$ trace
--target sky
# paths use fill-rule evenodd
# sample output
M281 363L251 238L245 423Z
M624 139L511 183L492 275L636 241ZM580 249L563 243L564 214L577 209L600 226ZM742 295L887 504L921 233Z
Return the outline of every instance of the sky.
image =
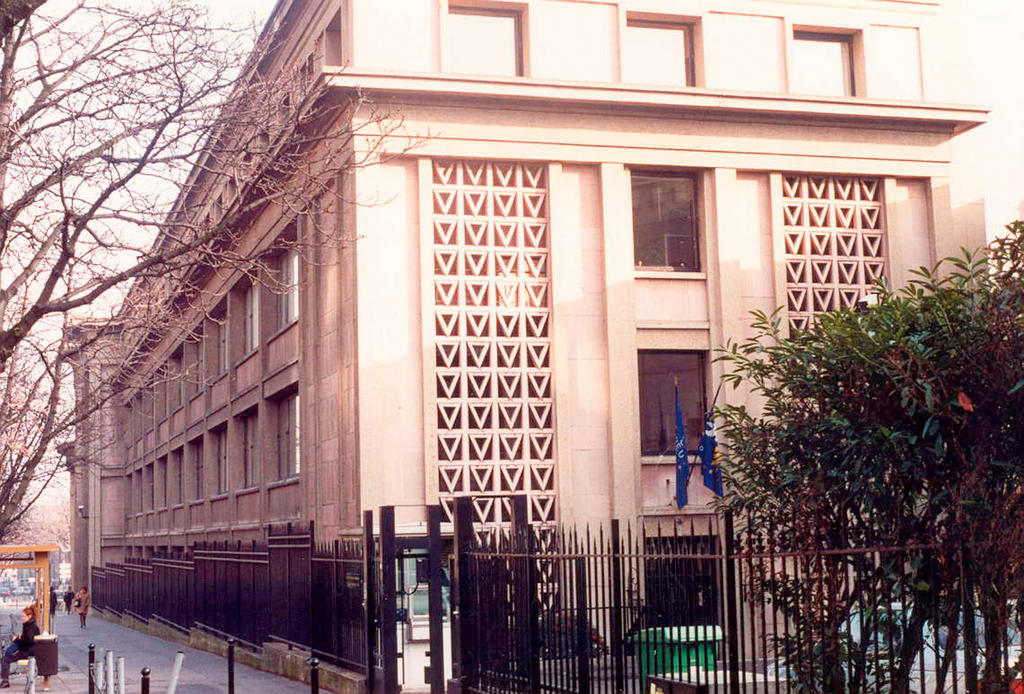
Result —
M265 20L274 6L276 0L205 0L214 16L225 21L248 21L250 17L255 18L257 24L261 29Z

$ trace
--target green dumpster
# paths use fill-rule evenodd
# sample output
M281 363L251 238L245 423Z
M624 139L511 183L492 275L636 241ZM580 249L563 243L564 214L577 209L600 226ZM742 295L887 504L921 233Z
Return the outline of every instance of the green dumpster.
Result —
M684 672L696 664L707 670L714 670L717 645L723 638L722 628L711 625L648 628L640 630L627 639L636 645L641 681L646 683L648 675Z

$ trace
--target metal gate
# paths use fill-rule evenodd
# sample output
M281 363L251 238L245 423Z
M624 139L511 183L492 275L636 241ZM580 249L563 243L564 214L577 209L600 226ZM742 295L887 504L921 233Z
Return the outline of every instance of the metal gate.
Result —
M374 645L372 690L380 694L396 694L408 680L419 681L419 675L432 694L443 694L445 690L445 631L448 620L447 597L449 560L441 534L441 506L427 507L427 535L396 535L395 509L392 505L379 508L379 526L373 546L374 552L367 579L374 586L375 604L370 605L369 643ZM372 511L364 514L364 527L373 528ZM424 672L412 671L422 665Z

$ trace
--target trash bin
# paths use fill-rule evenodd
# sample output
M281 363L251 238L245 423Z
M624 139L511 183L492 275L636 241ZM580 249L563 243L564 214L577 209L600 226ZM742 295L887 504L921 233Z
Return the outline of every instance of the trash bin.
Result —
M51 676L57 674L58 670L58 647L57 636L53 634L38 635L34 641L33 652L36 659L37 673L41 676Z
M718 643L723 640L723 633L720 627L712 625L657 627L640 630L628 639L637 646L639 661L639 672L642 682L647 682L648 675L684 672L696 664L707 670L714 670Z

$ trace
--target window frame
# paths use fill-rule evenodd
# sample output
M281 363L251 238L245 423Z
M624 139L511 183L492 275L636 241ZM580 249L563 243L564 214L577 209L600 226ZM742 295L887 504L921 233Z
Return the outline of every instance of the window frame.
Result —
M279 255L278 264L279 281L282 286L282 292L278 298L278 329L283 330L299 320L300 315L299 292L299 281L300 259L299 253L292 248Z
M297 478L301 472L301 419L300 414L301 402L299 392L291 392L277 401L277 475L278 481L282 481Z
M259 438L258 415L257 411L250 411L241 417L242 441L242 485L244 489L249 489L259 485Z
M150 512L155 511L155 462L151 462L143 468L143 475L145 487L145 511Z
M168 457L168 465L172 468L169 472L169 477L173 477L174 483L174 493L173 498L168 497L168 506L177 505L184 503L185 490L184 489L184 449L180 448L172 451Z
M698 86L698 77L696 61L697 57L697 49L696 44L698 32L698 20L688 17L678 17L664 16L654 17L630 12L626 14L624 28L642 28L683 31L686 43L686 84L677 86L693 87ZM671 88L672 85L650 83L650 85ZM624 51L620 58L620 63L625 60ZM649 84L641 82L635 84Z
M205 474L204 443L201 437L191 442L190 441L194 489L191 501L202 501L205 497Z
M485 6L465 5L456 3L448 6L447 15L489 16L494 17L507 17L513 19L514 27L515 61L515 75L491 75L492 77L507 78L512 77L517 78L526 76L525 41L524 23L525 17L525 9L515 5ZM468 74L485 77L489 75L481 73L464 73L444 70L453 74ZM450 39L447 27L442 43L446 48Z
M258 350L261 342L260 319L260 298L259 285L254 283L248 285L243 291L243 355L247 356Z
M637 376L638 413L639 455L643 458L660 458L674 453L674 432L671 438L670 445L666 445L666 450L655 452L645 451L644 422L644 377L643 360L646 355L692 355L697 357L697 369L700 381L697 388L700 398L700 410L699 417L701 422L710 405L708 395L710 353L706 350L692 349L637 349ZM687 440L695 437L699 440L702 430L694 432L687 428ZM688 455L692 455L696 449L687 448ZM692 419L684 409L684 417ZM674 409L670 414L674 422Z
M698 171L687 169L676 170L643 168L628 168L630 186L629 190L631 231L633 239L634 273L660 273L667 277L688 273L706 273L706 265L704 251L702 202L704 198L703 178ZM635 207L633 203L633 180L635 176L658 178L690 179L693 185L692 216L696 268L680 268L668 265L642 265L637 262L637 232L635 214Z
M213 439L215 459L217 474L217 488L216 493L219 495L228 493L230 489L228 452L228 441L226 427L210 431Z
M846 70L849 81L849 92L840 97L826 94L821 96L837 98L848 98L858 96L860 91L857 77L856 50L857 32L846 30L829 30L794 27L791 39L793 43L800 41L810 41L845 44L847 60ZM791 65L790 72L796 70L799 66ZM813 94L806 94L806 96L816 96Z

